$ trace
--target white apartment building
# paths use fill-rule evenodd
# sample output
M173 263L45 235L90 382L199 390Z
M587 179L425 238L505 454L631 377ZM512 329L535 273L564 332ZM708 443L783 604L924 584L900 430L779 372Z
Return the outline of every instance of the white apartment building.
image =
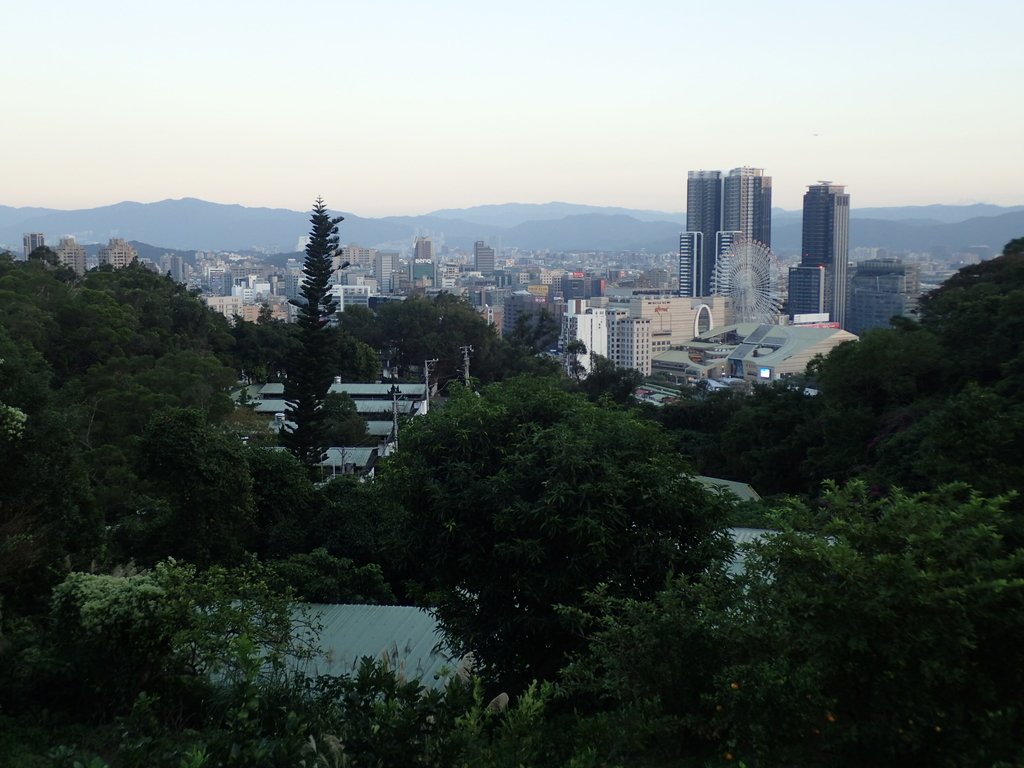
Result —
M59 244L55 250L61 263L73 269L78 276L82 276L86 273L87 260L87 256L85 248L77 243L74 237L68 236L61 238Z
M355 244L351 244L341 248L333 258L332 268L337 271L344 262L348 262L352 265L369 270L373 270L375 266L375 262L377 253L376 249L363 247Z
M335 284L331 286L329 293L338 303L338 311L345 311L346 307L355 306L369 307L369 298L371 291L371 286L367 285L351 285Z
M119 238L113 238L109 240L108 245L100 249L98 256L98 262L101 266L107 264L111 265L115 268L122 268L127 266L137 259L138 255L137 250L123 239Z
M571 373L574 360L580 364L584 372L589 373L592 368L592 354L609 357L608 347L609 343L608 322L607 312L603 309L590 307L587 301L577 299L569 302L566 307L566 313L563 317L560 344L562 351L574 340L580 340L585 344L587 352L579 356L565 355L564 361L566 372Z
M652 321L647 318L639 318L624 316L616 312L608 324L608 357L617 367L635 369L645 376L651 376L652 346Z

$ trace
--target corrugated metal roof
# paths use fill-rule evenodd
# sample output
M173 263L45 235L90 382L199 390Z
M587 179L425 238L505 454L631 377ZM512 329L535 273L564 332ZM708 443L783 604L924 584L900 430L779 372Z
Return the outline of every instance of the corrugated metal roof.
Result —
M341 467L345 464L354 464L358 467L365 468L376 456L378 449L374 447L328 447L321 465L328 467L332 466Z
M386 437L390 435L393 429L393 423L390 421L378 421L372 420L367 422L367 434L376 437Z
M343 675L355 673L364 657L385 660L391 669L399 671L408 680L418 680L426 687L441 687L444 683L443 670L454 671L457 661L441 636L437 621L425 609L403 606L313 604L308 606L313 619L322 625L319 645L323 651L308 663L307 675Z
M745 546L759 541L768 535L775 532L768 529L737 527L731 527L729 532L736 547L734 555L728 569L730 574L737 575L743 573L745 567L746 551Z
M378 400L352 399L358 413L362 415L369 414L386 414L390 417L393 412L393 405L391 401L387 400ZM398 409L400 414L410 414L414 413L417 407L417 403L406 400L399 402Z
M693 478L709 489L716 490L724 489L732 493L738 498L743 501L758 501L762 498L750 485L745 483L707 476L695 475Z
M402 398L416 397L425 398L426 385L415 383L403 383L395 385L390 383L335 383L330 386L330 392L335 393L345 392L353 398L364 397L377 397L391 400L390 390L393 386L397 386Z

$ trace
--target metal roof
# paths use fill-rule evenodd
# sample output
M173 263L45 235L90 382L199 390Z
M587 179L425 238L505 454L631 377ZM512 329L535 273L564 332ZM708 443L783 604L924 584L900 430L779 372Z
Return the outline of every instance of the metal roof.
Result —
M334 393L346 392L354 399L359 398L370 398L375 397L391 399L391 386L397 386L401 397L406 398L425 398L426 384L410 383L395 384L389 383L335 383L330 385L329 392Z
M735 546L735 553L728 567L729 574L738 575L742 574L745 568L746 552L746 546L757 542L769 535L778 532L766 529L739 527L730 527L729 532Z
M693 478L709 489L720 491L723 489L733 494L742 501L746 501L750 500L757 501L761 500L760 495L748 484L740 482L700 475L697 475Z
M320 652L308 662L305 670L308 675L346 675L356 672L363 658L384 660L392 670L396 670L408 680L418 680L426 687L441 688L444 684L446 670L454 671L458 662L443 639L437 622L429 612L420 608L403 606L311 604L307 606L313 620L323 626L319 636Z
M376 420L367 421L367 434L376 437L387 437L391 435L393 428L393 423L390 421Z
M376 457L378 449L374 447L330 447L326 450L324 459L320 464L326 467L342 467L346 464L354 464L360 468L366 468Z
M395 385L391 383L332 383L329 389L331 393L348 393L352 398L367 397L391 398L390 392L391 386L397 386L403 399L414 398L425 399L426 385L418 383L402 383ZM281 399L284 395L284 383L278 382L271 382L258 387L258 393L265 399Z

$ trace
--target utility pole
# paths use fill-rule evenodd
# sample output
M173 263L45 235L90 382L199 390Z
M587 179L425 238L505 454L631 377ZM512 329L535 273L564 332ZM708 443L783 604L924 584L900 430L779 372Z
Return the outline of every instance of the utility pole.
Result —
M463 359L464 382L467 389L470 387L470 353L474 351L472 345L465 345L460 348L462 352Z
M392 397L393 430L392 450L398 451L399 409L399 397L401 390L397 384L392 384L388 392Z
M426 396L424 413L429 412L429 408L431 395L431 384L430 382L431 366L437 365L438 359L424 360L424 372L426 388Z

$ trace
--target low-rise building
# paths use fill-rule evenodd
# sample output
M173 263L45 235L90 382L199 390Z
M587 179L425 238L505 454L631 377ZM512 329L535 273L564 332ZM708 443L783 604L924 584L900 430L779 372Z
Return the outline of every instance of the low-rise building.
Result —
M839 344L857 340L857 336L837 327L786 326L746 323L726 326L703 333L677 348L656 356L652 364L652 371L664 373L676 381L694 383L701 380L733 380L746 383L773 381L804 373L809 362L817 355L826 355Z

